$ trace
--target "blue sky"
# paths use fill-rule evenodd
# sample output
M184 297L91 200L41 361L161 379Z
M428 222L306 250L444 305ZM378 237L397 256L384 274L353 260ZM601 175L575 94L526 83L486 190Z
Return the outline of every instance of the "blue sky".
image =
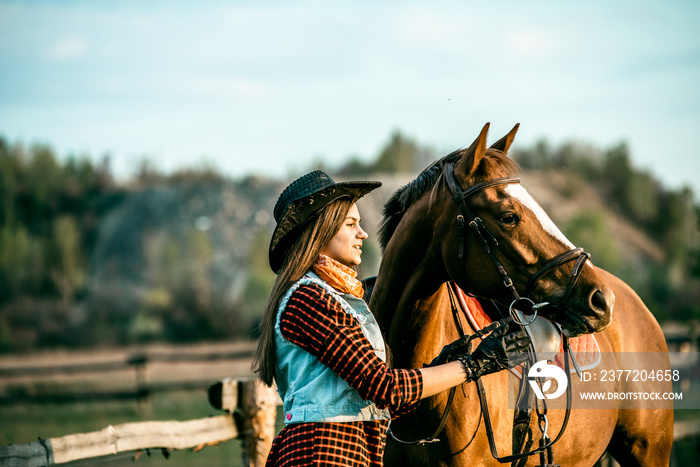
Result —
M0 134L11 141L50 143L60 154L111 155L113 171L127 177L145 155L163 169L197 165L205 160L234 177L257 171L279 176L304 169L316 157L339 161L351 155L373 158L395 128L443 153L470 144L486 121L491 122L491 140L498 138L519 121L522 125L515 145L529 145L543 136L556 144L572 138L606 147L625 139L630 146L635 164L653 172L670 187L692 185L697 198L700 193L700 152L694 139L700 124L700 3L694 0L553 2L535 1L469 2L465 1L268 1L0 1Z

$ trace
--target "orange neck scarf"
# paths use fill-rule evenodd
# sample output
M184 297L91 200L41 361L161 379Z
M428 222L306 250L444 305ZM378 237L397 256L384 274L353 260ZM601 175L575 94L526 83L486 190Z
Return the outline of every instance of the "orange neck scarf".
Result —
M318 276L332 287L342 293L348 293L358 298L362 298L364 293L362 283L356 278L357 272L351 268L325 255L320 255L319 258L312 268Z

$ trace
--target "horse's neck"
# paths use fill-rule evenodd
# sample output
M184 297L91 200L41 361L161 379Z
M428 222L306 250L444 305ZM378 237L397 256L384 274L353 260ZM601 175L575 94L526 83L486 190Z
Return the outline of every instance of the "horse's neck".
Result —
M400 318L394 325L395 333L401 335L400 339L393 339L407 350L413 349L413 352L404 352L403 358L395 356L396 367L419 367L433 359L445 345L459 338L459 332L452 316L450 298L447 284L443 284L434 294L426 298L414 302L410 310L410 315Z
M426 298L433 294L439 287L441 282L438 278L440 268L432 258L434 254L431 250L430 240L421 241L414 239L416 232L412 229L403 229L403 232L409 231L415 234L411 236L395 234L384 253L375 286L372 295L370 306L381 326L387 331L396 317L418 300Z
M399 367L413 366L416 361L423 361L435 352L436 347L441 348L445 339L445 326L451 322L449 315L449 299L444 281L448 279L439 255L439 245L433 245L428 234L420 231L420 225L415 228L403 228L402 232L411 232L411 236L393 239L384 255L371 301L371 308L375 314L394 355L394 363Z

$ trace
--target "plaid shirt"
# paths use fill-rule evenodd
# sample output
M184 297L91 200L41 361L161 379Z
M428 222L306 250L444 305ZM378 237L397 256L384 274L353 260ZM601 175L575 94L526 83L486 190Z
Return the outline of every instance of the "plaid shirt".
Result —
M373 401L378 408L389 408L393 418L411 410L419 403L423 385L419 370L390 369L375 353L354 318L342 310L340 304L323 288L309 283L300 287L294 292L280 318L280 326L283 337L303 348L333 370L359 392L362 398ZM275 439L266 466L381 466L388 424L387 420L341 423L300 423L286 426Z

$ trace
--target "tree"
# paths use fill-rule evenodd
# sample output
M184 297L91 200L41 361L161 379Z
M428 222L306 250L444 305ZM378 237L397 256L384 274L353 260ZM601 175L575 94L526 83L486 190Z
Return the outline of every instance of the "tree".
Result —
M86 278L85 265L80 246L82 242L74 218L68 215L61 215L54 222L52 235L49 243L47 256L49 263L50 276L59 293L64 304L68 304L72 299L76 291L83 286Z
M512 151L514 160L516 160L520 166L526 169L530 169L539 170L551 168L553 164L553 153L547 140L542 138L537 141L533 147L529 148L519 148Z
M23 226L11 225L0 226L0 303L8 302L20 296L39 292L44 274L44 258L42 254L41 242L36 238L30 235L27 229Z
M596 265L614 273L620 273L621 257L620 253L615 243L613 234L607 223L604 215L598 211L584 211L573 217L567 224L565 230L566 236L576 245L584 247L585 251L590 252Z
M406 137L397 130L391 136L389 141L381 151L374 165L374 171L378 172L393 173L412 173L423 169L435 158L433 152L426 148L422 148L414 141Z

